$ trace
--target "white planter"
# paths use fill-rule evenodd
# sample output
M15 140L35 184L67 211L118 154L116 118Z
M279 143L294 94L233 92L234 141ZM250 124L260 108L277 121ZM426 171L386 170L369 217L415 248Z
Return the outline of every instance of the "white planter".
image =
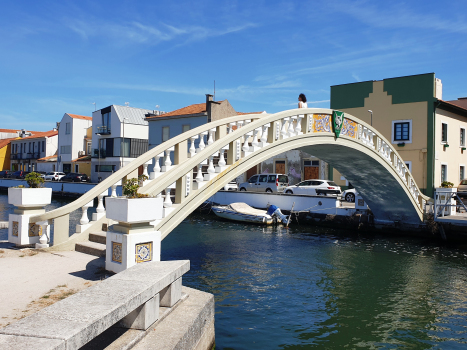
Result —
M52 192L52 188L8 188L8 202L13 205L24 208L43 207L51 203Z
M133 223L144 223L162 219L163 207L163 198L134 198L130 199L125 197L105 197L106 209L106 214L107 218L120 222Z

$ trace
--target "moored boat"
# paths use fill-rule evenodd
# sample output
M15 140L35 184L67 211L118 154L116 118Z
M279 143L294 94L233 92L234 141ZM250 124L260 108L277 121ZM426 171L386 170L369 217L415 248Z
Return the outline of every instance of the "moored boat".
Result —
M267 211L254 208L245 203L240 202L236 203L232 203L228 205L224 205L212 206L213 212L218 216L225 219L237 221L269 225L274 223L278 221L279 222L288 223L287 217L280 212L280 209L275 206L270 206Z

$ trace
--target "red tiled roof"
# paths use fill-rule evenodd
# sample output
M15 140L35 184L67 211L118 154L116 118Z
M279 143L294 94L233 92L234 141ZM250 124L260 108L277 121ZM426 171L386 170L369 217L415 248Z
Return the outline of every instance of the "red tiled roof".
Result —
M91 120L92 122L92 117L78 115L67 113L71 118L78 119Z
M38 161L45 161L49 160L53 158L57 158L57 155L51 155L53 156L49 156L38 159Z
M76 162L87 161L91 159L91 155L84 155L86 156L82 156L71 161L72 162Z
M0 132L9 133L15 133L21 130L9 129L0 129Z
M12 140L16 139L17 138L7 138L9 139L4 139L0 140L0 149L8 145Z
M56 130L49 130L51 131L41 132L34 132L32 136L25 137L23 138L18 138L14 140L21 140L38 138L43 137L50 137L58 135L58 131Z
M467 111L467 107L461 104L456 103L454 102L458 102L456 100L452 101L449 101L439 100L443 103L448 105L453 106L459 109L462 109Z
M175 110L174 111L163 114L156 116L156 115L148 117L147 119L154 119L160 117L166 117L175 116L188 115L206 113L206 103L202 103L198 104L195 104Z

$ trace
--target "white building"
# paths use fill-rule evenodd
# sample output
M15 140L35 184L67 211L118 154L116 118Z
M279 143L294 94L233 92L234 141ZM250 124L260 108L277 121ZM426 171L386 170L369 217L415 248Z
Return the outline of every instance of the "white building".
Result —
M56 154L58 145L58 131L54 129L46 132L35 132L30 136L26 136L28 133L22 133L23 137L11 141L11 164L10 169L13 171L19 170L30 171L42 171L37 168L37 160L46 157L52 156Z
M60 122L58 128L58 146L57 171L61 171L66 173L73 172L80 172L79 169L74 169L72 165L72 161L78 158L90 153L91 149L91 140L87 136L87 129L92 126L92 117L78 115L67 113L65 113Z
M91 182L98 182L100 178L104 179L148 150L148 123L145 119L146 115L155 111L125 106L112 105L105 108L93 112L92 129L92 157Z

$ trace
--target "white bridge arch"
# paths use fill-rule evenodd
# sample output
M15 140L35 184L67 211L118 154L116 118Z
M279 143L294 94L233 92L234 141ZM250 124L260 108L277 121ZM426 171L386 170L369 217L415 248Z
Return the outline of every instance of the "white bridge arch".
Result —
M333 110L309 108L289 110L270 115L245 115L228 118L206 124L177 136L150 150L103 181L90 191L68 205L30 218L30 222L44 221L55 222L53 249L73 249L75 243L87 239L90 232L99 228L106 220L102 200L110 187L114 190L119 182L130 177L142 164L147 174L147 165L153 162L156 166L150 178L139 192L154 195L165 195L166 216L156 223L155 229L161 231L163 239L187 216L226 184L255 165L277 154L294 149L301 149L325 161L334 167L352 183L369 205L377 219L415 224L422 223L425 205L430 198L422 194L399 154L379 132L359 119L347 114L340 137L336 138L332 131L331 118ZM100 217L88 224L84 230L69 237L68 224L70 212L80 208L85 212L95 197L99 198ZM209 166L207 175L202 179L200 171L193 172L194 168L200 169L206 162ZM175 183L175 200L173 204L170 198L170 186ZM220 155L219 165L214 168L213 159L215 155ZM159 166L159 158L163 158L163 168ZM174 165L169 159L174 151ZM198 148L194 147L194 140L199 140Z

